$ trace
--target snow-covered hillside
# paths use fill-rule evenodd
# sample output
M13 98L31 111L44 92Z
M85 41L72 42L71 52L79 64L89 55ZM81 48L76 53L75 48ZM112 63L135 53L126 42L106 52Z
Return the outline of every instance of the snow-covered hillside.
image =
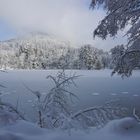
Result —
M83 45L82 47L78 46L73 46L70 42L66 41L63 41L58 39L53 36L40 33L32 33L25 36L15 39L7 40L9 41L0 42L0 68L3 69L11 68L14 69L58 69L64 67L67 69L100 69L108 66L109 62L109 57L108 53L103 52L103 51L96 48L91 45Z
M2 49L6 49L6 46L8 50L11 47L15 48L16 47L20 47L20 45L27 45L35 47L37 44L39 48L39 46L51 47L55 47L59 46L63 47L67 47L71 45L70 42L66 41L60 40L51 35L47 35L49 34L34 32L36 33L32 32L34 33L27 34L14 39L9 40L0 42L0 46Z

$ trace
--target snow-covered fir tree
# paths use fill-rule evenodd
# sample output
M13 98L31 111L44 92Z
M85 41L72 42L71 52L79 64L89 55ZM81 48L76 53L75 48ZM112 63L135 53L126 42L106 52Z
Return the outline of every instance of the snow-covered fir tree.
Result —
M96 48L95 48L90 45L84 45L84 46L80 48L79 57L80 68L88 69L91 70L89 69L94 69L98 68L96 69L101 69L103 65L101 61L102 54L98 53L101 52Z
M116 35L119 32L117 31L124 29L127 25L128 29L127 33L128 39L128 43L124 53L121 55L119 63L115 63L117 64L114 70L114 73L117 73L122 75L123 76L129 76L132 74L132 70L133 70L140 67L140 46L139 48L140 40L140 0L96 0L92 0L91 7L94 8L98 5L98 6L101 5L106 9L106 14L107 14L104 19L103 19L95 30L94 32L94 36L96 36L106 39L109 34L111 37Z
M122 55L124 54L125 50L125 49L124 45L118 45L116 46L110 50L111 56L111 67L114 68L115 68L118 63L119 63Z

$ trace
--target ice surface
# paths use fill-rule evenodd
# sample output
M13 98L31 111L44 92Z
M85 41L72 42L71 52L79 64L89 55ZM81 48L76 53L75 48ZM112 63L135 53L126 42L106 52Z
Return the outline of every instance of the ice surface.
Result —
M124 91L120 93L124 94L128 94L130 92Z
M95 93L97 92L91 94L94 96L99 96L101 94L99 93Z
M116 96L118 94L114 93L111 93L112 96Z

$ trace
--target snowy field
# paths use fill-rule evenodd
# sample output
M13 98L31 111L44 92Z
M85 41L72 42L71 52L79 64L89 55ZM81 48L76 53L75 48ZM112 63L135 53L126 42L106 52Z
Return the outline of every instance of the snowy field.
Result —
M77 110L79 109L93 106L102 105L112 100L113 101L117 101L121 103L121 105L130 108L130 113L132 113L132 109L135 107L140 113L140 85L139 87L140 79L140 71L135 71L132 77L124 79L118 76L115 76L111 77L111 70L90 71L76 70L68 70L67 73L70 74L75 73L81 76L75 81L77 85L76 87L71 87L70 90L78 96L79 100L75 100L73 106L73 110ZM47 94L48 90L53 86L52 81L46 79L46 76L52 74L50 75L54 75L59 71L55 70L10 70L5 73L1 72L0 75L0 84L2 84L7 88L0 88L0 92L3 94L0 97L7 102L14 104L18 101L19 106L25 111L25 114L32 114L30 108L27 107L32 105L32 99L34 98L31 93L26 87L26 86L31 89L35 91L39 91L43 94ZM34 119L32 115L30 119Z
M90 128L85 131L72 129L63 131L64 130L53 130L43 129L39 128L36 124L20 120L15 120L15 118L11 116L10 119L6 113L4 114L0 112L0 140L62 140L109 140L140 140L140 124L133 118L128 117L123 119L110 121L107 125L100 129L94 128ZM75 81L77 85L75 88L74 86L69 89L73 92L78 96L79 100L75 100L73 106L73 110L83 109L84 108L93 106L102 105L111 100L113 101L117 100L122 106L130 107L130 116L132 116L132 109L135 107L137 111L139 111L140 105L140 92L139 94L140 89L139 85L140 79L140 71L135 71L132 77L126 79L122 79L117 76L110 77L111 72L110 70L92 71L80 71L76 70L70 71L65 71L69 74L75 73L81 76ZM43 94L47 94L49 90L54 86L51 81L46 79L46 75L54 75L59 71L55 70L48 70L44 71L40 70L10 70L6 73L0 72L0 78L1 84L5 86L5 88L1 87L0 89L1 96L0 94L1 99L14 105L18 104L19 108L27 114L29 119L34 120L34 113L31 108L33 104L32 101L34 97L29 90L39 91Z

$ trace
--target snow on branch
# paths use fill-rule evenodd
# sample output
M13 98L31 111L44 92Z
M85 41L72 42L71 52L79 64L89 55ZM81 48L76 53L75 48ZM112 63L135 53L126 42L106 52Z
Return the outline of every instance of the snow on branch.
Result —
M136 109L134 107L133 112L133 117L139 122L140 122L140 118L136 113Z
M23 114L19 111L18 110L18 109L9 103L7 103L0 101L0 108L4 109L2 108L6 107L9 111L10 112L14 112L20 119L25 120L26 120Z
M123 76L129 76L131 75L133 70L140 67L140 45L139 47L140 41L140 0L92 0L91 7L94 8L95 8L96 5L103 5L103 7L107 10L105 18L103 19L97 27L94 32L94 36L97 36L103 38L101 39L106 39L109 34L112 38L113 37L116 35L117 35L118 31L123 29L126 27L128 27L126 35L127 35L128 39L127 48L123 55L119 57L118 62L113 72L114 73L118 72L117 73L122 75Z
M64 121L61 121L65 118L66 118L71 115L71 103L74 97L74 99L78 99L78 98L75 94L70 91L69 90L70 86L76 86L75 79L77 79L79 76L75 74L69 75L66 74L65 70L61 70L63 71L59 71L56 76L50 75L45 78L52 80L54 84L54 85L49 91L46 95L41 94L39 91L35 91L31 89L26 85L24 83L24 85L32 94L36 96L36 100L34 104L38 114L38 123L40 127L51 128L61 127L60 124ZM59 120L59 124L58 122L57 120ZM55 123L56 122L58 123Z
M126 108L116 107L102 106L98 106L96 107L92 107L79 111L76 113L72 115L72 119L77 119L75 120L82 122L80 123L85 123L85 125L90 126L94 126L98 127L103 126L109 121L114 119L123 117L125 116L127 111Z
M140 50L133 49L131 50L126 50L123 54L118 57L117 58L114 70L113 70L112 74L117 73L121 75L122 77L127 76L127 77L131 75L132 75L132 71L135 69L140 67Z

